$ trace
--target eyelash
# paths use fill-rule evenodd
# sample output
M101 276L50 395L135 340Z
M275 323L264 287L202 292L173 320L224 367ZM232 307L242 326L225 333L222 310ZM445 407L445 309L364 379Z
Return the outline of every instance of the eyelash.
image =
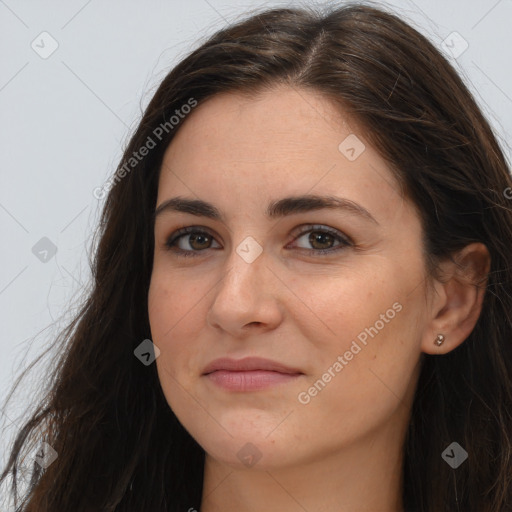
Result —
M325 226L313 225L308 225L306 229L297 234L294 241L309 233L314 232L326 233L334 237L340 244L334 247L327 249L309 249L299 248L299 250L306 251L312 253L316 256L325 254L334 253L343 250L347 247L353 245L352 241L347 237L343 235L338 231ZM164 244L166 249L175 252L177 255L185 257L198 257L203 252L209 248L201 250L189 250L177 249L175 246L177 241L185 235L193 234L203 234L213 238L213 236L209 231L197 226L192 226L176 230Z

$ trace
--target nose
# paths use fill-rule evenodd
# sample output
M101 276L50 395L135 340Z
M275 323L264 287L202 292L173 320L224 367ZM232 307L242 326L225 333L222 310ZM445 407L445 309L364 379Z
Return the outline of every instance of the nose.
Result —
M235 247L226 262L226 271L223 277L214 288L213 301L207 315L207 323L217 329L221 329L234 337L243 337L254 333L256 329L262 332L274 329L279 325L283 318L282 304L279 299L280 288L282 284L269 267L265 252L261 253L256 259L250 263L246 261L236 252Z

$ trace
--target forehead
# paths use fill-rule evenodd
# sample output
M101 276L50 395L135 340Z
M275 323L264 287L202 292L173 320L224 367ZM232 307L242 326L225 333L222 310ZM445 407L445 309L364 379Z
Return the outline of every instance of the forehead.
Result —
M194 196L203 199L217 196L220 201L229 201L233 208L259 207L263 211L268 201L285 195L311 193L340 195L364 203L372 210L395 208L403 201L396 181L385 162L369 144L363 130L328 99L313 91L280 86L251 97L238 93L225 93L214 96L194 109L183 122L165 153L160 177L158 202L172 195ZM223 210L230 207L222 204Z
M321 140L323 149L334 146L333 154L337 156L337 141L344 133L349 134L351 129L348 119L336 110L333 103L315 92L280 86L251 96L237 92L224 93L213 96L194 110L184 122L169 148L175 158L179 152L172 149L184 141L196 144L195 151L197 157L205 152L217 158L236 159L241 161L281 159L285 157L292 159L307 156Z

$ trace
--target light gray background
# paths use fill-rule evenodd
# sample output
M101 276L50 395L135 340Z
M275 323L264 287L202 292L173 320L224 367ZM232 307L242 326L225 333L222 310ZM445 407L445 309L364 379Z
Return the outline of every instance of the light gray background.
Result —
M102 185L114 170L122 154L122 146L131 133L151 95L168 70L204 37L242 15L250 8L295 5L300 2L214 0L124 1L76 0L56 1L0 0L0 108L1 144L0 226L2 238L0 285L1 336L0 341L0 399L5 396L17 375L50 343L69 316L59 319L84 288L90 277L87 254L102 202L94 197L93 190ZM386 4L392 6L438 45L455 30L470 44L466 51L452 61L463 75L497 132L509 161L512 126L512 33L512 0L392 0ZM22 394L0 419L11 436L19 422L18 415L37 389L37 378L43 377L43 367L39 367L22 389ZM44 236L58 246L56 255L44 263L33 254L32 248ZM50 49L50 39L41 40L44 30L58 42L58 49L45 60L32 49L31 44ZM4 451L7 438L4 431L0 452Z

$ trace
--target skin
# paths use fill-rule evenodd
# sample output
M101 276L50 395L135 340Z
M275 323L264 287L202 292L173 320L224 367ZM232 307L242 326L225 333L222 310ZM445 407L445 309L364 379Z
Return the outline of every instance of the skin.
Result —
M168 403L182 424L206 451L202 512L227 511L280 511L393 512L402 511L402 450L423 352L442 355L460 345L472 330L480 312L483 293L469 283L468 276L484 276L489 267L488 253L482 244L469 245L457 256L466 269L462 275L451 262L442 262L443 282L427 279L421 244L422 226L414 205L404 197L388 166L365 138L364 130L319 93L280 86L251 97L236 93L216 95L196 108L182 124L164 156L156 205L176 196L209 201L225 215L222 221L180 212L165 211L156 218L154 264L149 293L149 314L153 341L161 352L156 361L160 382ZM201 374L205 366L213 360L223 356L238 359L248 356L262 356L302 370L299 378L262 391L238 392L222 390ZM264 213L269 202L303 193L344 197L367 209L375 222L351 211L320 209L269 220ZM359 334L382 318L397 303L402 307L367 343L349 362L343 357ZM198 226L209 233L199 243L184 235L176 246L197 256L187 258L166 247L166 242L179 227ZM337 237L316 244L308 239L310 232L331 228L353 241L338 251L314 255L321 247L340 247ZM352 132L365 144L365 150L352 162L337 147ZM250 264L235 251L248 235L262 247L262 253ZM305 404L297 399L331 368L330 381ZM249 467L236 454L249 442L260 458ZM347 363L340 372L331 369L339 356ZM439 332L447 337L441 348L432 343Z

